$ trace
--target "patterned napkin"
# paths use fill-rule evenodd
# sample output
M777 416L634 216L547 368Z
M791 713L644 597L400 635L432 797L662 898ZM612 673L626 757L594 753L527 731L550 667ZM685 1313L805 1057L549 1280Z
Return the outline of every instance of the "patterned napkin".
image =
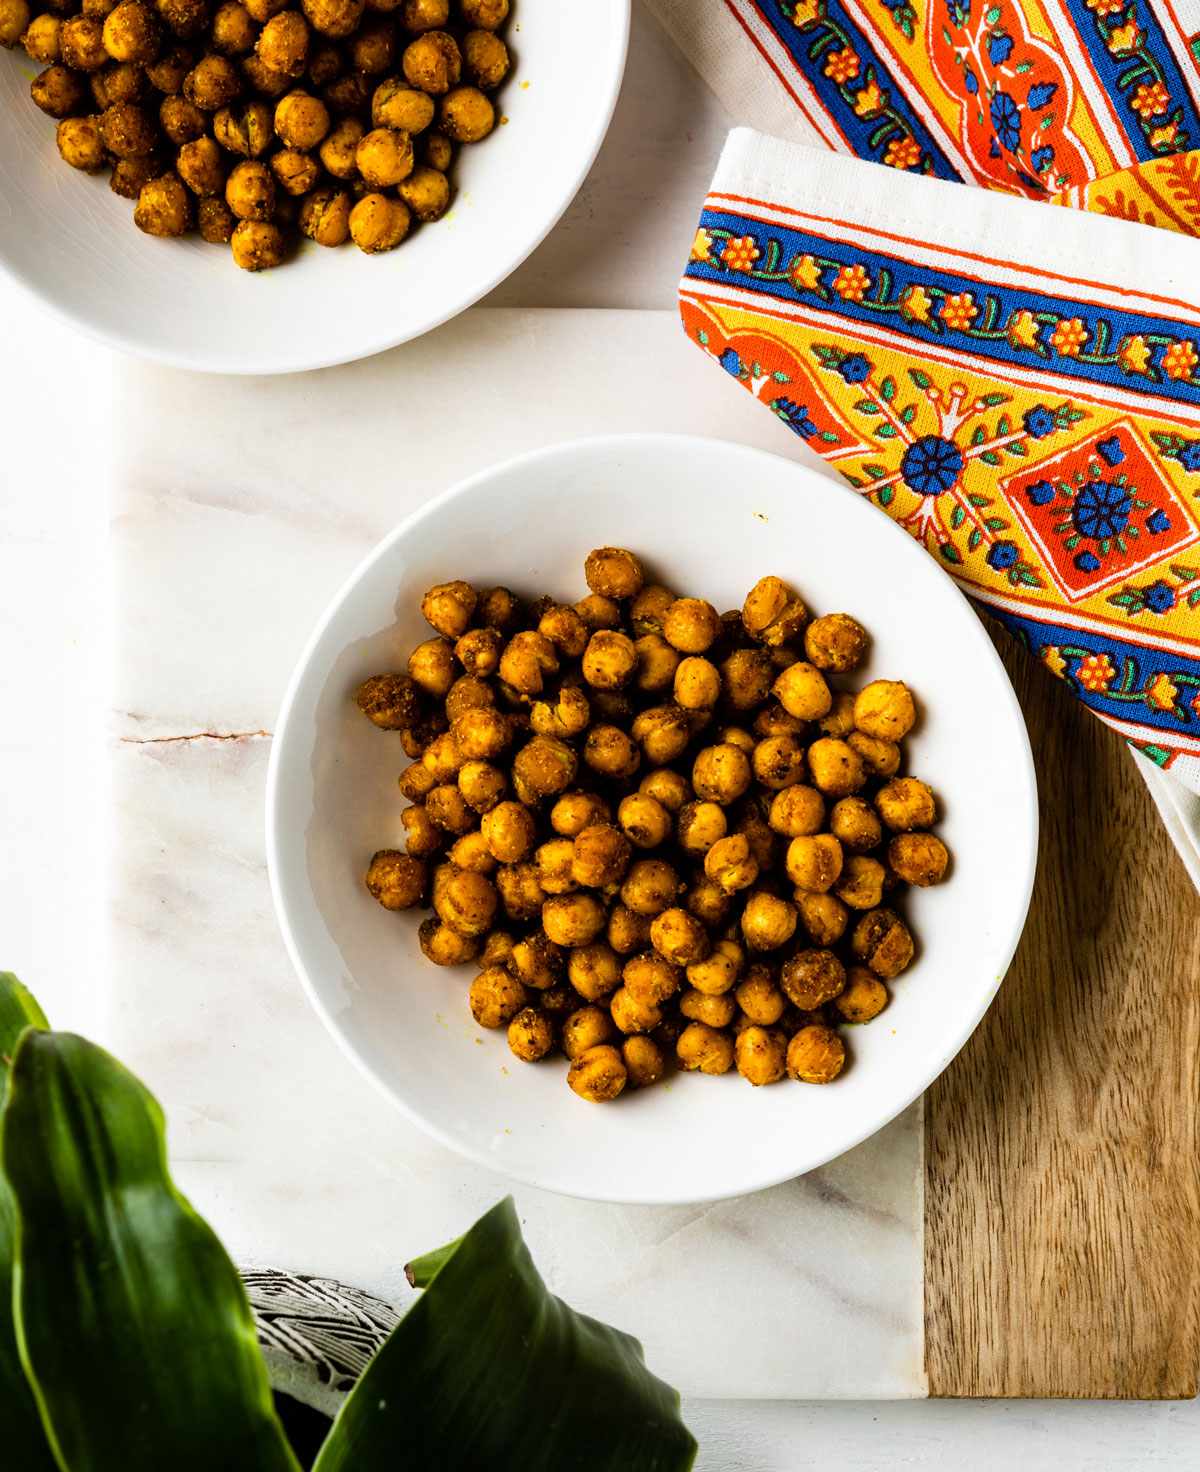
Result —
M699 223L679 296L686 332L705 352L916 538L1044 664L1154 765L1186 783L1150 783L1167 817L1189 828L1200 804L1200 453L1200 239L1200 70L1200 4L1151 5L1139 0L795 0L655 0L657 10L739 121L753 121L793 141L738 128L729 138Z

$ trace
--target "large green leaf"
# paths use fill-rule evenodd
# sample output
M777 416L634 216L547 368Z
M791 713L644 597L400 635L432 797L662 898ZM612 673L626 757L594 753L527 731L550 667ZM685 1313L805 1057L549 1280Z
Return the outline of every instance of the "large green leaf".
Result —
M244 1290L217 1237L175 1189L167 1171L162 1111L143 1085L103 1050L74 1035L29 1030L17 1046L0 1133L0 1159L18 1211L15 1295L18 1342L57 1456L73 1472L299 1472L276 1417Z
M57 1465L43 1431L37 1405L20 1361L12 1315L15 1209L4 1179L0 1174L0 1407L4 1407L0 1424L0 1461L26 1472L53 1472ZM0 1107L6 1096L9 1066L22 1033L28 1026L47 1028L48 1022L30 993L11 972L0 972Z
M313 1472L386 1472L399 1468L463 1472L513 1468L525 1472L687 1472L697 1447L680 1418L678 1395L645 1368L640 1344L631 1337L571 1310L547 1290L524 1244L511 1197L486 1214L461 1240L410 1265L411 1281L429 1286L390 1336L344 1404Z

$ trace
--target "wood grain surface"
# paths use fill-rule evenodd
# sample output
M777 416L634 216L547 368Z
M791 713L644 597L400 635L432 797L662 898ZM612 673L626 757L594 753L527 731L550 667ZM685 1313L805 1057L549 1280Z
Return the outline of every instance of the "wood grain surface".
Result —
M925 1296L927 1373L932 1396L1178 1398L1196 1396L1200 1354L1200 1156L1197 1149L1198 1045L1200 1038L1200 903L1123 741L1088 713L1065 686L997 630L995 637L1026 714L1038 776L1041 817L1039 868L1028 924L1011 969L982 1025L926 1098Z

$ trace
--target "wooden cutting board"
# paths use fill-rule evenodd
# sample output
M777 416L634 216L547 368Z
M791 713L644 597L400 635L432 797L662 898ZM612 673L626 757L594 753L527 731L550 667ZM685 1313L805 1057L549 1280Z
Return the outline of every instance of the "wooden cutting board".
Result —
M1025 710L1038 775L1041 817L1039 872L1023 941L993 1007L964 1050L928 1093L926 1103L925 1290L926 1361L931 1396L1185 1399L1196 1395L1200 1353L1200 1159L1197 1138L1200 1019L1200 902L1121 739L1089 714L1063 685L998 630L993 634Z

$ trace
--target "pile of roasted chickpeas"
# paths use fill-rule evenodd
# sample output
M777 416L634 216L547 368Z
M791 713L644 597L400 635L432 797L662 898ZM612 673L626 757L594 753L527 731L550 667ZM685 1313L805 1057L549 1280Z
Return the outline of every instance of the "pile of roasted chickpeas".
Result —
M948 851L930 831L937 809L929 786L902 773L902 740L917 719L913 696L901 681L874 679L855 693L836 684L864 659L868 633L844 612L812 619L798 595L779 577L763 577L732 613L647 582L636 556L608 546L586 558L587 596L571 607L546 597L528 605L503 586L481 591L460 580L430 588L421 609L434 634L411 653L405 673L376 675L358 690L358 707L376 726L395 733L412 763L400 776L406 846L376 852L365 875L368 892L390 911L432 905L419 933L422 952L439 966L477 962L469 1005L480 1027L506 1028L513 1055L533 1063L562 1048L575 1094L598 1103L664 1078L670 1065L717 1075L735 1068L752 1084L831 1081L845 1065L840 1023L866 1023L886 1006L887 986L914 957L913 936L893 905L902 885L935 885L947 871Z
M58 122L57 145L66 164L92 174L109 168L112 191L135 201L134 222L147 235L176 238L195 229L207 243L230 244L236 264L251 271L281 264L287 252L286 225L326 247L352 240L367 254L391 250L406 237L413 219L431 222L445 213L450 201L449 172L456 144L480 141L496 123L491 94L505 78L511 61L498 31L509 13L507 0L223 0L0 0L0 45L21 47L45 68L30 85L34 103Z

